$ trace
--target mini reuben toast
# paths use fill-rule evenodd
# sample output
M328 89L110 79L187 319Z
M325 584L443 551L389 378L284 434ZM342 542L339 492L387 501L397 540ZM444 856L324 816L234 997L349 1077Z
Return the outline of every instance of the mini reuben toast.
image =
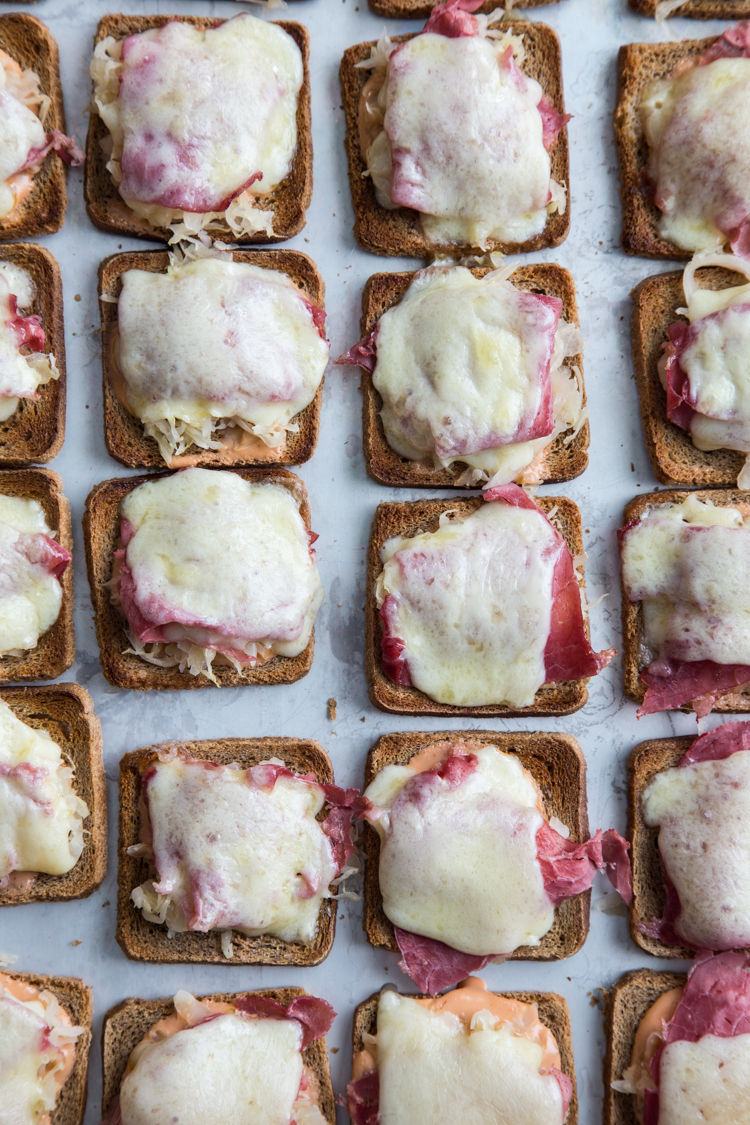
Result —
M49 1125L82 1125L86 1101L86 1081L92 1034L93 1002L92 990L77 978L0 972L0 1040L7 1063L0 1072L0 1104L14 1113L7 1121L51 1123Z
M727 952L716 955L704 950L687 975L643 970L627 973L611 988L606 1001L607 1051L604 1072L605 1089L604 1114L605 1125L638 1125L658 1121L660 1125L687 1125L707 1121L731 1125L745 1121L750 1110L750 990L749 986L750 958L747 953Z
M372 945L403 954L400 966L424 993L436 994L496 959L553 961L573 955L583 945L589 930L590 887L597 869L607 869L613 882L629 897L629 868L626 842L612 830L589 839L585 760L576 740L562 733L443 732L383 735L369 753L365 776L365 871L364 928ZM571 871L571 861L577 874L563 886L561 870Z
M662 19L678 16L682 18L707 19L742 19L750 16L750 0L629 0L630 6L638 13L647 16L655 16Z
M4 687L0 699L0 767L0 797L0 907L40 901L59 901L88 897L101 883L106 872L107 850L106 782L102 760L101 730L89 694L75 683L41 687Z
M335 1125L335 1106L325 1038L336 1014L328 1003L293 987L245 993L225 993L196 998L182 989L173 999L126 999L105 1015L102 1037L103 1075L102 1111L105 1125L151 1125L156 1112L163 1121L171 1114L182 1120L199 1119L203 1125L225 1125L246 1115L248 1102L256 1109L260 1119L290 1125L295 1121L309 1125Z
M750 479L746 466L750 447L750 263L733 254L697 255L682 273L667 273L645 279L633 291L632 333L634 362L646 445L657 480L667 484L748 487Z
M105 441L110 454L128 467L169 467L265 464L301 464L313 454L318 436L323 376L329 354L324 328L324 282L311 259L295 250L207 252L197 246L188 256L155 251L123 253L109 257L98 267L103 337L102 346Z
M73 616L72 536L68 503L62 492L62 481L55 472L45 469L4 470L0 477L0 566L5 588L0 601L0 683L56 678L72 665L75 655Z
M750 818L747 807L750 791L750 722L729 722L697 738L658 739L641 744L632 751L629 761L629 834L633 845L634 898L630 914L631 934L635 942L652 955L666 957L693 957L699 949L723 950L750 947L750 923L748 877L750 869Z
M56 232L62 227L67 203L65 175L61 160L77 166L83 162L83 153L72 137L66 137L57 43L45 25L35 17L24 13L0 14L0 57L4 126L3 154L0 160L0 239L6 240Z
M103 673L112 684L137 690L199 688L207 686L292 683L308 672L312 663L314 618L324 597L315 560L306 489L301 480L284 469L211 470L191 467L179 473L111 480L95 487L87 498L84 527L88 571Z
M284 241L302 230L312 191L312 151L307 29L295 22L268 22L245 12L222 22L210 17L106 15L99 21L91 70L94 87L88 136L84 189L89 217L102 231L173 242L205 230L212 239L246 244ZM175 112L185 124L184 137L178 142L169 130Z
M360 365L362 373L364 449L368 473L383 484L411 487L473 487L479 484L560 482L581 475L588 462L589 428L583 383L580 333L574 284L568 270L546 263L514 269L435 267L417 272L376 274L367 281L362 297L361 341L338 361Z
M750 712L750 699L744 686L750 682L750 637L747 622L747 569L750 564L749 493L727 490L685 492L673 490L636 496L625 508L623 526L618 533L621 562L624 688L626 696L641 704L637 717L665 710L691 708L699 718L714 710L722 712Z
M351 1121L414 1121L401 1108L416 1105L424 1109L423 1121L474 1121L484 1123L512 1121L517 1125L577 1125L578 1111L569 1010L565 999L554 993L530 992L490 993L481 978L470 977L458 988L434 999L398 993L387 988L360 1004L354 1012L352 1081L348 1084L346 1101Z
M442 499L378 505L369 542L366 617L366 671L373 705L391 713L478 716L566 715L581 708L587 699L586 681L610 662L615 650L595 653L590 646L582 599L585 589L580 564L583 547L580 512L567 498L547 497L536 503L513 484L487 490L481 498Z
M334 785L331 761L317 742L288 738L263 738L165 744L125 754L120 765L120 809L117 940L128 956L141 961L312 966L324 960L333 945L336 918L335 891L354 849L351 822L357 790L342 790Z
M428 0L368 0L371 10L377 14L388 18L415 19L428 19L436 5ZM485 0L475 6L468 4L461 5L464 10L485 14L492 13L503 6L497 0ZM524 8L529 8L541 6L557 2L557 0L524 0Z
M28 243L12 243L0 246L0 306L2 313L0 332L0 467L24 466L33 462L46 463L58 454L63 444L65 428L66 381L62 283L59 266L52 254L41 246Z
M461 0L447 0L435 7L422 33L355 45L344 52L340 76L346 124L346 149L357 240L367 250L395 257L460 256L477 249L522 253L558 245L569 233L567 117L564 113L560 48L556 33L546 26L517 20L488 25L488 17L470 15ZM388 131L383 127L386 106L388 110Z
M750 242L750 137L746 131L744 111L750 91L750 25L743 23L727 29L720 37L671 43L624 45L618 58L618 101L615 117L615 136L619 159L623 216L622 243L626 252L644 257L686 259L695 251L715 251L727 246L744 255Z

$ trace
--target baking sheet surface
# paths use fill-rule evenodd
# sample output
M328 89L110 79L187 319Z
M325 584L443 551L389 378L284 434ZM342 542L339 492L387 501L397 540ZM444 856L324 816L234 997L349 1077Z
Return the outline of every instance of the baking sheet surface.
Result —
M590 826L625 830L625 763L631 747L643 739L695 732L695 720L685 715L656 715L637 723L634 706L623 698L619 658L591 684L587 707L569 718L475 722L402 718L381 714L369 704L364 676L363 614L366 546L370 522L379 501L416 499L418 492L381 487L367 477L362 456L358 373L350 368L328 367L319 448L300 474L308 486L326 599L317 620L315 657L311 674L292 686L135 694L110 688L100 672L85 570L81 525L85 496L95 483L128 472L107 456L103 438L96 272L100 260L119 249L146 249L152 245L101 233L90 224L84 209L81 171L68 176L69 208L62 232L41 240L60 261L64 281L68 383L67 437L62 453L51 465L62 477L74 518L77 661L68 676L90 690L103 728L110 815L109 868L103 887L88 900L66 904L34 905L0 910L0 951L18 956L13 969L80 976L94 988L96 1020L85 1125L98 1125L101 1093L99 1035L106 1010L127 996L158 997L186 988L196 993L298 984L330 1001L339 1014L328 1040L335 1088L341 1093L349 1076L351 1015L356 1004L389 981L410 990L394 955L373 950L364 939L359 903L341 902L334 952L320 967L296 971L224 966L160 966L129 963L115 942L117 779L119 758L127 750L167 739L278 735L316 738L331 755L339 784L361 785L367 749L388 731L473 727L479 730L558 729L577 737L587 758ZM664 38L654 21L635 17L621 0L564 0L529 14L555 28L561 36L566 106L570 114L572 231L563 246L527 259L557 261L572 271L579 295L592 440L588 471L576 481L541 491L571 496L583 510L589 599L607 595L591 612L595 648L621 647L616 531L626 500L655 486L643 443L630 351L630 290L638 281L675 265L627 257L621 252L619 189L611 119L615 101L617 48L624 43ZM314 196L303 233L285 245L311 254L325 278L329 330L334 358L357 340L362 284L374 271L414 269L419 262L375 257L355 246L346 172L337 67L344 48L357 42L420 29L418 21L386 21L370 13L365 0L297 0L279 17L301 21L310 29L314 158ZM554 964L513 963L488 967L484 974L491 989L552 989L566 997L571 1011L582 1124L601 1120L603 1034L598 992L627 970L640 967L679 969L686 965L647 958L629 941L626 918L595 909L609 885L595 883L590 937L576 957ZM94 0L41 0L37 4L2 5L2 11L27 10L46 22L59 42L68 129L83 142L90 89L88 63L97 20L113 8ZM119 9L132 14L176 13L229 17L250 6L225 0L130 0ZM718 34L722 22L671 20L669 27L681 38ZM328 698L337 699L337 720L328 719Z

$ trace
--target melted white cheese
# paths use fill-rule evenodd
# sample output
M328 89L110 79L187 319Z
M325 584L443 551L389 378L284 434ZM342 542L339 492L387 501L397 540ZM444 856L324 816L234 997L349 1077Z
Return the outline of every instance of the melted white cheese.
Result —
M626 533L621 551L623 582L629 600L643 602L644 642L652 654L688 661L710 660L725 664L750 664L750 589L746 578L750 567L750 531L738 509L705 504L691 496L682 504L656 505L642 517L640 524Z
M423 782L409 767L389 766L382 770L364 794L382 811L375 825L381 838L379 878L385 914L397 927L443 942L460 951L474 955L509 954L522 945L537 945L554 921L554 909L545 891L537 855L536 834L545 821L537 806L540 794L532 777L515 758L489 747L477 751L478 766L456 789L441 781L435 782L428 796L410 800L408 785L422 787Z
M694 66L676 77L656 80L645 86L640 106L641 119L651 152L649 170L658 187L658 198L663 209L658 228L662 237L686 250L719 249L727 240L727 219L743 219L750 210L750 121L747 114L747 105L750 94L750 58L722 58L704 66Z
M26 556L17 550L19 534L42 534L52 536L41 505L36 501L0 495L0 655L17 654L34 647L40 638L57 620L62 602L62 588L60 581L39 564L30 562Z
M518 707L531 705L538 689L545 681L544 652L550 629L556 534L540 513L499 503L486 503L463 521L449 522L435 532L387 540L380 553L385 566L377 589L378 606L388 594L396 594L396 606L391 633L406 642L405 653L413 684L431 698L443 703L471 706L498 702Z
M389 174L380 179L388 194L385 201L415 208L422 213L422 225L428 241L468 243L482 248L490 238L521 242L542 232L546 223L550 184L550 159L543 143L542 119L537 108L543 94L540 84L522 74L522 80L498 62L509 43L480 36L453 38L426 32L398 46L388 61L385 126L368 153L368 166L382 165L384 153L398 152L407 192L390 191Z
M120 1092L120 1104L123 1125L152 1125L156 1122L177 1122L182 1125L289 1125L303 1072L300 1025L296 1020L248 1019L228 1013L191 1028L182 1030L159 1042L140 1046L135 1064L123 1079Z
M64 761L60 748L45 731L32 729L17 718L7 704L0 700L0 879L15 870L47 873L57 875L66 873L75 865L83 849L83 818L89 814L85 802L75 795L72 786L73 769Z
M727 1038L707 1034L694 1043L679 1040L669 1044L661 1057L659 1093L659 1125L735 1125L750 1119L750 1033Z
M9 88L5 66L0 64L0 218L10 214L16 204L16 192L8 181L25 163L31 150L45 146L45 131L37 114L15 95L13 89Z
M309 552L307 531L294 499L285 487L271 483L249 483L235 473L194 468L134 488L123 501L122 514L136 530L126 549L126 561L134 577L138 605L165 611L169 621L178 622L180 617L202 621L204 626L166 626L175 633L171 640L193 635L196 645L214 639L226 644L261 644L284 656L296 656L307 646L323 593L314 559Z
M562 1095L555 1077L539 1073L543 1048L522 1035L514 1035L508 1023L495 1028L493 1020L475 1020L473 1031L451 1012L433 1012L411 999L389 990L381 993L378 1006L377 1031L380 1125L412 1125L416 1122L459 1122L463 1125L562 1125Z
M28 272L10 263L0 263L0 421L6 421L17 409L20 398L34 397L39 386L59 376L53 356L40 353L21 354L16 333L8 323L12 316L10 301L11 294L17 298L17 312L31 307L36 291L34 283Z
M276 270L210 257L171 265L165 274L136 269L124 272L118 306L119 346L118 365L127 385L126 398L134 414L151 429L162 421L184 423L198 431L222 419L240 421L272 448L283 443L291 419L311 402L322 379L328 357L328 346L313 323L308 304L286 274Z
M271 934L285 941L311 942L315 936L321 903L338 872L328 838L315 818L325 803L322 789L299 780L279 777L270 793L250 783L245 770L229 768L207 769L199 764L179 760L155 763L156 775L148 781L148 810L152 834L152 852L159 866L158 896L151 883L133 891L133 899L151 921L165 921L173 931L232 928L250 935ZM186 913L200 908L202 922L190 927Z

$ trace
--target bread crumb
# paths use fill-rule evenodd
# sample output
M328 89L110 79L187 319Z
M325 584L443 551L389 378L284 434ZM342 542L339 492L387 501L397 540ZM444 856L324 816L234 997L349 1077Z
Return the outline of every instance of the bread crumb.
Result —
M328 713L328 717L331 721L335 721L337 717L337 702L335 698L332 697L328 699L327 707Z
M340 1048L336 1047L332 1047L331 1046L330 1051L333 1055L339 1052Z
M106 901L102 903L102 908L105 908L110 905L110 901L108 900L106 900Z
M360 720L360 722L364 723L365 721L365 716L362 716Z
M79 294L75 294L74 299L76 302L80 302L81 300L81 295Z
M80 945L83 942L80 940L75 940L70 944L75 947Z

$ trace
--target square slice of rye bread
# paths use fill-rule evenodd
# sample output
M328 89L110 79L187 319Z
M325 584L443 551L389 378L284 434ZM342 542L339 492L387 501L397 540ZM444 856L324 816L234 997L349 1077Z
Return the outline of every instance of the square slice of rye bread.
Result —
M88 1060L92 1040L93 996L92 989L79 979L72 977L60 977L30 973L10 972L3 971L4 975L23 983L52 993L70 1017L73 1025L85 1029L75 1042L75 1061L71 1074L61 1089L51 1116L50 1125L82 1125L86 1103Z
M361 376L361 388L363 396L363 441L367 472L378 482L398 487L465 487L457 484L457 479L467 466L462 461L447 468L437 468L427 461L413 461L401 456L388 444L380 414L383 404L381 396L374 386L371 374L363 369ZM518 268L509 279L518 289L560 298L563 302L562 318L578 326L578 310L574 283L570 272L556 264L541 263ZM416 275L414 271L401 273L378 273L369 278L363 291L360 330L363 338L371 332L379 318L390 308L397 304ZM580 475L587 468L590 431L588 420L571 443L565 444L566 433L560 434L553 443L547 455L547 468L543 483L557 483L570 480ZM583 374L583 357L579 354L565 359L565 367L577 366ZM492 271L488 268L475 268L470 271L479 279Z
M368 754L365 772L365 787L369 786L382 769L389 765L405 765L424 748L440 741L479 741L518 758L523 767L531 773L541 790L548 819L555 816L570 828L572 841L583 842L589 835L585 759L578 743L571 736L559 733L525 732L517 734L465 730L390 734L382 736ZM541 961L559 960L571 956L581 948L588 934L591 890L565 901L556 907L553 926L536 947L519 947L508 960ZM363 927L371 944L398 953L393 926L384 913L379 881L380 837L372 826L365 824L364 833L365 866Z
M35 647L22 655L0 657L0 685L27 680L45 680L54 679L63 674L72 664L75 658L75 640L73 620L74 591L73 586L73 562L67 568L61 580L63 593L60 611L56 622L40 639ZM73 553L73 543L69 504L62 492L62 479L50 469L27 468L4 470L0 475L0 494L38 501L44 511L47 524L57 535L58 540L69 552Z
M345 145L348 163L348 174L355 218L354 231L356 239L366 249L382 255L423 258L429 255L452 256L473 252L474 247L451 243L441 244L428 242L422 230L418 212L409 208L385 209L377 202L371 178L365 177L366 165L360 149L358 130L358 110L360 94L370 75L370 70L358 68L357 64L369 58L373 40L349 48L345 51L340 68L340 79L346 127ZM547 97L560 112L564 112L560 42L556 33L546 25L517 20L489 25L522 36L526 51L523 72L540 83ZM486 249L507 254L519 254L557 246L567 237L570 227L570 191L567 129L564 128L550 150L552 178L569 190L566 211L549 216L544 229L540 234L522 243L489 240ZM415 36L405 35L392 37L393 44L403 42Z
M659 377L658 364L664 345L668 341L667 330L672 323L687 320L676 311L686 303L682 283L683 273L679 271L661 274L645 279L632 292L632 343L636 382L639 394L641 417L646 445L655 476L660 483L710 487L736 485L738 476L745 462L744 454L731 450L701 451L694 445L688 432L668 420L666 394ZM718 290L747 283L747 277L722 268L710 267L696 271L695 278L699 288Z
M375 597L376 582L383 568L379 552L386 540L395 536L412 537L420 533L437 531L441 514L450 510L466 516L479 509L484 502L481 497L452 497L399 503L393 502L381 503L377 508L369 539L365 615L365 648L366 674L371 702L380 710L394 714L484 717L564 716L579 710L588 699L587 679L551 683L540 686L532 706L517 709L501 704L489 704L478 706L455 706L434 701L416 687L395 684L384 672L381 665L382 624ZM535 503L547 514L556 509L552 522L563 537L574 557L583 553L581 513L574 502L564 497L537 497ZM586 584L579 579L583 590ZM588 635L588 621L584 624Z
M232 931L233 957L227 960L222 953L220 931L175 933L169 938L167 927L146 921L131 899L131 892L154 875L154 868L147 859L128 856L127 848L140 842L140 813L141 773L155 758L159 745L129 752L121 759L119 781L120 803L118 853L118 887L116 939L127 956L135 960L154 962L194 962L233 965L243 964L310 967L321 963L330 953L335 934L336 902L329 898L321 904L316 938L310 946L287 941L268 935L253 937ZM247 769L271 758L281 759L295 774L313 773L320 783L333 783L334 775L330 760L318 742L293 738L268 737L257 739L230 738L218 740L171 743L187 750L195 759L225 765L238 764L240 768ZM325 819L325 811L321 810L318 820Z
M101 1108L104 1118L109 1112L114 1100L118 1095L130 1053L153 1025L160 1020L174 1014L173 999L167 997L153 1000L128 998L108 1011L104 1018L102 1037L103 1086ZM336 1116L334 1096L325 1039L316 1039L302 1051L303 1062L312 1074L317 1104L329 1125L335 1125ZM228 993L218 993L197 997L203 1001L208 1000L231 1003L244 996L258 996L274 1000L286 1006L297 997L311 995L298 986Z
M623 584L621 568L621 580L624 692L629 699L639 704L643 702L646 692L646 686L640 678L641 669L640 654L643 642L643 619L641 602L634 604L628 600ZM708 501L717 506L737 507L750 516L750 492L735 490L672 490L650 493L635 497L625 506L623 517L623 526L630 521L640 519L647 508L674 503L681 503L691 494L704 503ZM713 713L750 713L750 693L739 688L719 697L712 708ZM692 713L692 704L686 704L678 708L669 709Z
M624 249L628 254L651 258L689 260L693 252L684 250L662 238L657 228L662 213L639 189L640 176L649 159L649 148L640 122L639 107L644 88L650 81L669 77L679 61L700 56L718 37L714 36L706 39L652 44L631 44L620 47L618 55L618 83L617 104L614 117L615 140L620 169L620 188L623 216L621 241Z
M604 995L604 1017L606 1040L606 1052L603 1069L604 1087L603 1125L638 1125L635 1096L618 1092L612 1089L612 1082L620 1080L630 1064L635 1036L640 1021L651 1006L665 992L685 985L687 974L640 969L625 973Z
M370 9L378 15L389 18L414 19L428 19L438 1L430 2L423 0L368 0ZM489 14L499 9L498 14L502 14L502 3L498 0L487 0L474 11L478 13ZM524 0L523 9L544 6L558 2L558 0Z
M656 957L690 959L696 954L694 949L670 945L641 933L638 924L661 918L665 907L664 872L658 846L659 829L648 827L643 818L641 800L645 789L657 773L676 766L694 741L692 736L649 740L634 747L628 759L628 837L631 843L631 857L633 884L633 901L629 909L629 921L632 940L646 952Z
M25 270L32 277L36 290L34 302L28 312L40 316L45 335L44 351L54 355L60 377L40 387L38 399L20 399L17 409L6 421L0 421L0 468L50 462L60 451L64 442L66 402L66 371L62 283L59 265L51 253L42 246L29 243L9 243L0 246L0 262L8 262Z
M312 197L313 163L310 99L309 56L309 33L302 24L286 21L273 21L294 39L301 51L303 63L303 81L298 98L296 121L297 129L297 144L289 174L273 191L261 199L261 209L274 211L273 234L235 235L226 224L208 232L213 240L245 245L282 242L299 233L305 225L307 208ZM168 243L173 234L169 229L154 226L134 214L121 197L107 169L100 142L110 135L98 112L92 112L89 119L84 170L84 196L89 217L94 225L104 232ZM201 30L214 29L217 21L212 17L165 15L141 16L109 13L100 19L94 41L94 46L110 35L117 40L177 21L187 23Z
M84 847L81 856L71 871L62 875L37 874L30 888L18 891L0 889L0 906L12 906L41 901L63 901L87 897L101 884L106 873L107 857L107 805L106 782L102 759L102 740L100 723L94 712L92 699L84 689L73 683L65 683L52 686L0 688L0 699L8 705L19 720L33 728L46 731L61 749L64 761L74 767L73 790L87 803L89 815L84 822Z
M108 582L112 579L114 556L120 538L120 506L126 495L142 484L172 475L168 473L154 473L144 476L112 479L94 487L87 497L83 521L87 567L101 666L106 679L114 686L136 690L175 690L198 689L216 686L203 675L193 676L186 670L183 674L176 668L162 668L148 663L133 653L125 652L131 647L125 632L128 623L120 608L112 604ZM229 664L214 663L213 671L220 686L268 685L293 683L308 673L312 664L314 648L314 629L307 647L296 657L275 656L258 667L238 672ZM297 476L285 469L244 468L233 471L248 481L274 483L286 488L295 500L308 531L310 527L310 511L305 485Z
M40 79L40 90L52 100L43 124L46 131L50 132L56 129L65 135L66 129L59 69L59 55L56 41L44 23L34 16L24 13L9 13L0 15L0 48L13 58L23 69L32 69ZM62 161L53 150L44 159L40 171L33 176L33 187L28 196L8 215L0 219L0 240L16 239L57 232L63 224L67 203L65 169Z
M165 273L169 260L167 251L138 251L111 255L101 263L98 270L102 341L104 425L105 441L110 455L128 467L166 468L155 439L145 436L142 423L126 409L115 393L113 380L118 374L113 354L118 322L118 307L110 298L118 298L122 288L122 274L128 270L140 269L155 273ZM315 265L306 254L290 250L233 251L233 261L279 271L289 277L314 305L324 308L325 285ZM319 429L323 381L312 402L296 416L299 432L288 432L280 458L270 450L267 458L248 458L232 461L230 465L300 465L311 457L316 447ZM195 459L191 464L206 467L227 467L220 451L200 448L193 445L184 454Z
M668 18L676 17L700 19L719 19L734 20L747 18L750 14L750 0L689 0L674 11L669 13ZM640 14L647 16L655 16L658 0L629 0L630 7Z
M570 1015L566 1000L557 993L513 991L492 993L511 1001L538 1005L539 1020L553 1032L561 1058L561 1071L569 1077L573 1086L568 1114L564 1125L578 1125L578 1103ZM379 994L374 994L356 1007L353 1019L352 1041L353 1057L366 1046L365 1036L377 1034L377 1013ZM417 993L401 993L412 998L430 998Z

